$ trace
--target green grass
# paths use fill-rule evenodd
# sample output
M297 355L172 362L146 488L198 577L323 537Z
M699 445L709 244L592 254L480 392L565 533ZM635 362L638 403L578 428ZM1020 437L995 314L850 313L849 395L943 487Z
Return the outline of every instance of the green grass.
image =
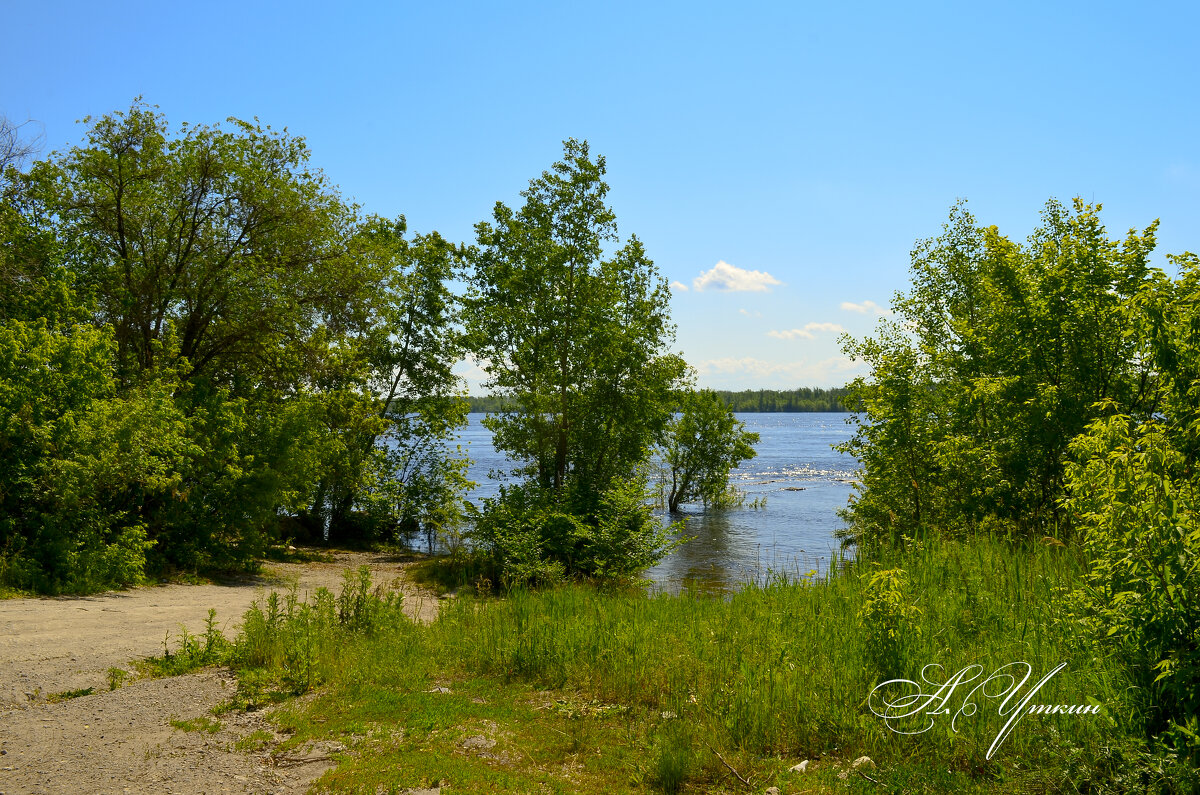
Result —
M89 687L87 688L79 689L50 694L47 698L48 702L53 703L65 701L81 697L93 695L95 692L95 688Z
M187 732L202 732L210 734L215 734L221 730L222 726L219 720L203 716L187 720L173 719L169 721L171 726L179 730Z
M458 791L561 792L688 791L873 792L1164 791L1190 773L1144 742L1118 659L1104 655L1074 629L1066 595L1081 579L1085 564L1073 549L1038 545L1021 549L981 540L937 543L854 566L823 580L776 578L725 598L688 594L670 597L576 585L497 598L458 597L431 626L416 625L404 618L398 603L373 596L364 574L349 575L341 595L321 594L308 604L278 594L249 615L244 632L223 658L239 669L239 706L258 705L316 689L319 697L306 704L286 704L275 718L287 739L274 753L315 741L337 741L346 748L317 789L330 792L395 791L447 782ZM919 679L924 665L940 664L943 677L976 663L989 673L1016 661L1029 663L1034 680L1066 663L1032 703L1103 705L1102 715L1026 717L988 760L988 749L1006 721L996 699L980 698L974 715L938 717L932 730L910 736L893 732L867 706L872 688L889 678ZM874 769L848 771L849 762L865 754L875 761ZM802 759L814 760L808 773L787 772ZM960 689L949 705L956 711L966 693ZM203 639L191 638L191 649L204 649Z

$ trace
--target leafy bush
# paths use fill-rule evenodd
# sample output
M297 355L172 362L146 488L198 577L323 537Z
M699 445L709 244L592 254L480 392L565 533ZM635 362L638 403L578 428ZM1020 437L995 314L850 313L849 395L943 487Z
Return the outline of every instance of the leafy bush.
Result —
M1168 731L1176 743L1195 756L1200 755L1197 719L1200 709L1200 500L1194 473L1185 455L1176 449L1163 426L1153 422L1139 425L1123 415L1097 421L1071 445L1079 460L1067 468L1070 497L1065 503L1084 531L1084 543L1092 563L1086 582L1075 594L1081 618L1101 640L1119 652L1140 693L1149 731Z
M918 621L921 610L908 602L905 572L900 568L885 569L876 567L862 574L864 603L857 615L859 623L865 630L865 649L870 663L878 673L886 677L898 676L907 671L907 653L912 637L920 633Z
M598 505L589 509L583 500L528 484L502 488L498 498L485 500L483 510L477 515L471 539L478 551L486 557L498 582L508 588L556 583L568 576L583 576L605 581L626 578L655 564L674 547L665 529L650 512L644 480L639 478L616 484L601 494Z
M1104 410L1137 413L1155 405L1155 377L1146 318L1164 303L1159 287L1165 276L1148 263L1156 241L1156 223L1119 241L1108 237L1099 217L1100 207L1076 200L1071 209L1053 201L1046 204L1041 225L1024 245L1010 240L993 227L980 226L962 204L955 206L940 238L918 242L912 254L912 288L894 299L896 319L883 321L875 338L843 341L846 354L871 366L871 376L851 382L847 405L864 417L853 439L840 447L862 462L862 485L845 515L852 523L850 538L867 546L900 544L905 536L985 534L996 527L1024 537L1070 537L1071 524L1060 508L1068 443Z

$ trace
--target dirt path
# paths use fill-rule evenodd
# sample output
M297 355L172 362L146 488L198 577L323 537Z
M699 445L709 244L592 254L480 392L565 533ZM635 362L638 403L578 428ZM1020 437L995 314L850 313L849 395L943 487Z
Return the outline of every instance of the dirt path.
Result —
M420 620L431 620L437 613L438 599L413 588L402 575L410 560L363 553L336 553L333 563L271 564L264 576L231 585L168 585L86 597L0 601L0 795L23 793L300 793L329 766L328 754L339 749L315 748L280 767L267 757L237 750L234 743L256 731L270 731L264 716L255 713L223 716L218 731L180 731L169 722L205 717L232 693L233 681L226 672L210 672L168 679L136 681L109 692L109 668L132 671L129 661L162 653L165 635L174 649L181 625L194 634L202 632L209 609L216 608L218 625L232 638L248 605L273 589L283 590L296 583L302 595L323 586L337 593L345 569L370 565L373 583L404 592L406 613ZM46 696L94 687L95 694L50 704Z

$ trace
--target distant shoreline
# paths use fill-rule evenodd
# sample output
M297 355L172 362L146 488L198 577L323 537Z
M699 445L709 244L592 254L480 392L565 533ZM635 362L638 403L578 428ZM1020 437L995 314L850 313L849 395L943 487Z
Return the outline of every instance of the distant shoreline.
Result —
M792 390L772 390L768 389L735 391L725 390L713 390L736 412L787 413L844 413L850 410L842 403L848 394L847 388L799 388ZM469 396L469 413L492 413L504 410L504 398L492 396Z

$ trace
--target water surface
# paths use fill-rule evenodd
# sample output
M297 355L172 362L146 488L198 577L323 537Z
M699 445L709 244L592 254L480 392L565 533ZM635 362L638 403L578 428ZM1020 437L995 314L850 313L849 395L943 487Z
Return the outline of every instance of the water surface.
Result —
M831 446L849 439L853 431L846 413L737 413L747 429L761 434L756 457L743 463L731 476L731 482L746 493L745 507L706 512L700 505L683 505L684 534L694 537L647 574L661 588L673 591L693 586L708 590L731 590L750 579L760 579L775 571L799 576L813 570L823 574L839 545L834 533L845 524L835 513L851 496L857 463L854 458L834 451ZM489 478L489 473L501 474L514 466L492 448L490 432L480 424L484 414L472 414L458 439L472 459L468 476L479 484L467 497L474 502L496 494L503 480ZM756 500L766 505L757 509L750 507Z

